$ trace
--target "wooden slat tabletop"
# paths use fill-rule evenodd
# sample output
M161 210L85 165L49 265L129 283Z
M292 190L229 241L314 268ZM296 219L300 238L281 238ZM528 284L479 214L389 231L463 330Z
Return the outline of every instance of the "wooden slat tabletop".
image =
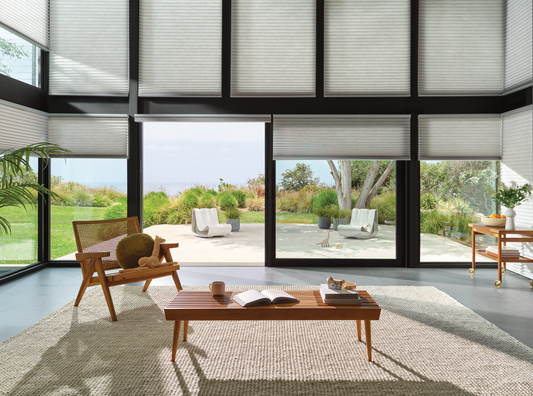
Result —
M293 303L273 304L244 308L231 299L233 292L227 290L223 296L214 296L208 291L182 291L164 308L166 320L379 320L381 308L365 290L358 290L363 301L360 306L351 306L347 305L339 306L334 306L323 303L319 291L286 291L301 301Z

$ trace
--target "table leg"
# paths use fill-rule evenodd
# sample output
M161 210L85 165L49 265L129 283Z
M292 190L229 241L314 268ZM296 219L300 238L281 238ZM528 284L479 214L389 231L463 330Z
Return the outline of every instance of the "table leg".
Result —
M183 340L184 342L187 341L187 338L189 323L188 319L187 321L184 321L184 335Z
M174 324L173 340L172 349L172 357L171 361L174 362L175 360L177 350L179 335L181 326L181 322L180 320L176 320Z
M472 268L470 272L472 274L474 274L475 270L475 260L476 256L475 239L476 234L473 228L472 230Z
M366 320L364 321L365 327L366 345L367 347L368 361L372 361L372 357L371 340L371 325L370 320Z
M498 279L501 283L502 279L502 275L501 271L502 265L502 255L501 253L502 249L502 245L501 236L499 233L498 238Z
M361 341L361 320L356 320L357 324L357 329L358 341Z

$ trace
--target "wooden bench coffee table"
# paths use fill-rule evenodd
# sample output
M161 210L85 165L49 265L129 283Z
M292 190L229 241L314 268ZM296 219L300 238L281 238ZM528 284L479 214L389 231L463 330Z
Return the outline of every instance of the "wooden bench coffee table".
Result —
M181 290L175 298L164 309L166 320L175 321L174 327L172 351L172 361L175 361L181 324L182 319L184 323L184 334L183 341L187 340L188 323L192 320L204 320L208 321L219 320L231 321L236 320L357 320L357 326L358 340L361 341L361 321L364 321L368 359L372 361L371 340L371 320L379 320L381 309L368 293L362 290L358 291L363 300L361 306L334 306L323 303L319 291L286 291L291 295L299 299L299 302L292 303L274 304L251 307L242 307L231 299L232 294L237 292L227 291L221 296L213 296L210 291L187 291Z

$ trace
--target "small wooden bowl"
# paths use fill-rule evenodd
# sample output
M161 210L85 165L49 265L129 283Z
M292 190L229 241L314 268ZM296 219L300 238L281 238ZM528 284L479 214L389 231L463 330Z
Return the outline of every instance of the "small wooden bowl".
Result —
M483 217L482 216L481 221L484 225L495 227L501 227L505 226L506 222L506 218L495 218Z

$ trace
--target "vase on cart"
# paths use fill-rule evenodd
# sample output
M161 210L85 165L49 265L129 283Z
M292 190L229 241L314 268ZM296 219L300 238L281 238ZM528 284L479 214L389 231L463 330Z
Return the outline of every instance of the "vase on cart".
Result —
M515 228L515 221L516 213L514 209L512 208L508 208L505 212L506 220L505 229L508 230L514 230Z

